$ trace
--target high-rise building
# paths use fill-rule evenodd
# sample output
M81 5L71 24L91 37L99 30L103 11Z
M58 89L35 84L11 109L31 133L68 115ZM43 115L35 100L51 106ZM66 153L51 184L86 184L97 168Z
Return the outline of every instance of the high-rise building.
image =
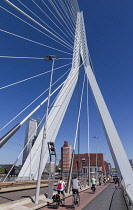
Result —
M69 172L70 162L71 162L72 148L70 145L69 146L67 141L64 141L64 144L62 148L61 146L61 168L62 172Z
M40 121L40 119L35 119L29 118L27 121L26 132L25 136L25 140L24 147L26 146L26 147L23 153L23 159L22 163L23 165L25 161L35 141L40 131L40 125L39 127Z

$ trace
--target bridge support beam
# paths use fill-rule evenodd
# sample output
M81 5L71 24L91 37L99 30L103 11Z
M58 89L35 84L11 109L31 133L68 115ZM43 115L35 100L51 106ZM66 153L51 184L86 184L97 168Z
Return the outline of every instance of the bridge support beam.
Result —
M70 73L67 78L63 87L60 92L54 105L51 111L49 114L48 123L48 129L46 145L48 140L54 142L57 134L61 125L62 121L76 85L78 77L78 73L80 64L80 56L83 63L86 75L88 79L99 113L108 144L116 167L120 173L123 179L126 191L131 200L133 201L133 172L126 154L114 124L111 117L104 100L96 80L93 70L91 66L88 48L87 43L85 30L83 16L82 12L77 14L77 25L76 30L75 43L73 55L73 59L72 68ZM29 168L30 164L30 156L32 160L31 166L32 170L31 173L36 177L38 169L38 163L40 155L42 136L42 131L41 131L21 171L19 177L25 175L29 176L30 172ZM48 155L48 151L46 148L44 154L43 169L47 161ZM47 145L44 146L47 148Z
M130 164L122 144L116 129L109 112L102 95L93 72L90 62L89 53L87 43L85 30L83 18L83 14L81 12L81 55L83 62L86 74L87 77L97 106L102 123L105 134L109 147L115 165L118 171L122 177L126 190L127 194L133 202L133 172Z

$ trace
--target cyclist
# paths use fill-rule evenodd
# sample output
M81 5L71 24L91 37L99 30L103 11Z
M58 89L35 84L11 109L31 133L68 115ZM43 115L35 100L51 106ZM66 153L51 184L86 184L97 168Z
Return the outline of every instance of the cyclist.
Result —
M79 192L78 188L79 190L79 185L81 190L81 185L78 179L77 180L77 175L74 175L74 179L72 179L72 189L73 195L74 197L76 193L77 194L76 201L74 201L75 203L73 204L79 205L80 201ZM75 200L75 199L74 198L74 200Z
M120 187L120 180L118 176L114 177L115 188Z
M99 185L101 185L101 177L99 177Z
M74 195L75 193L79 194L78 187L79 189L79 185L81 189L81 185L79 181L80 180L78 180L76 175L74 175L74 179L72 179L72 191Z
M92 189L94 193L96 189L95 184L96 186L96 180L94 176L92 176L91 181L92 185L91 189Z
M62 177L60 177L60 181L59 179L57 186L57 191L59 195L61 193L63 197L64 199L65 197L65 192L64 194L65 185L66 187L64 180L63 182Z
M104 175L103 182L105 186L106 184L106 177Z
M107 177L107 183L110 183L110 179L111 178Z

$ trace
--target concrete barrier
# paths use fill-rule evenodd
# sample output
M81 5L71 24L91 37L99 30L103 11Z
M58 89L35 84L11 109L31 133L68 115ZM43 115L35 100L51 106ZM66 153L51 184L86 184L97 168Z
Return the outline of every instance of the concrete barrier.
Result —
M10 183L8 182L4 183L0 183L0 193L5 192L17 191L27 189L32 189L36 188L36 181L28 181L26 182L14 182ZM48 181L41 181L41 186L39 187L47 187L48 185ZM56 187L57 183L57 182L55 182L54 184Z

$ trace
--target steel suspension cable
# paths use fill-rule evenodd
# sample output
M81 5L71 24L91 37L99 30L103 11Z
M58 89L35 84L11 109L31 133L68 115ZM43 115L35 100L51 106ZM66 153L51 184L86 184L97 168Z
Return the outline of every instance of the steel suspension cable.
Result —
M74 82L72 80L71 84L71 88L72 87ZM35 151L37 152L41 144L42 143L40 143L37 150ZM32 162L32 160L36 154L37 153L35 153L31 160ZM44 156L45 154L47 150L48 149L45 149ZM54 128L55 130L54 129L55 133L57 128ZM74 79L76 80L76 74ZM58 92L58 95L55 97L57 98L59 94ZM81 63L80 68L82 65ZM56 100L55 98L54 102ZM51 141L51 139L48 140ZM65 81L64 84L65 86ZM60 118L62 117L61 115ZM23 175L24 177L24 172ZM78 72L77 73L78 75ZM66 89L66 91L67 91L67 90ZM53 104L53 103L52 102L52 104ZM66 106L67 106L67 105L66 104ZM56 119L56 116L55 117ZM38 170L38 169L37 168L37 170Z
M73 23L69 16L64 9L64 7L62 7L62 2L61 2L58 0L58 5L55 0L55 1L56 6L62 15L62 17L64 17L65 22L66 20L67 26L71 27L71 29L74 32L75 31L75 27L73 26ZM60 4L60 7L58 6ZM61 9L63 9L63 11ZM63 12L64 11L64 12Z
M70 84L72 88L74 82L72 81ZM55 126L54 131L55 133L57 128ZM55 97L57 98L60 93L57 93L59 94ZM76 79L76 74L74 79L75 81ZM65 86L65 82L64 80L64 84ZM65 93L67 91L66 89ZM56 117L57 116L53 117L56 118ZM48 140L51 141L51 139ZM61 115L60 118L62 117ZM78 72L77 73L78 75ZM62 90L61 89L61 91L62 91ZM70 96L70 98L71 98L71 97ZM67 106L67 105L66 104L66 106ZM46 152L46 151L45 150L45 152Z
M2 130L14 120L21 114L30 106L40 97L41 97L41 95L43 95L48 89L43 92L43 93L32 102L24 109L17 115L9 122L3 127L0 131ZM38 104L40 105L36 107L27 117L22 120L20 124L22 125L33 113L45 103L47 99L46 99L40 104ZM57 83L70 69L56 81L53 83L53 85ZM58 87L56 90L52 92L51 97L52 95L53 94L62 86L64 82L59 86ZM71 80L71 76L70 74L70 78ZM82 65L81 63L80 68Z
M41 146L41 142L38 146L38 147L34 155L34 156L32 156L31 162L32 160L33 159L36 154L36 153L39 149L40 145ZM58 94L52 104L53 104L56 99L57 98L59 94ZM71 86L73 86L73 82L71 82ZM47 150L46 148L44 154L44 156ZM25 173L24 171L22 178L20 179L22 179ZM55 128L55 132L56 130L58 128ZM52 139L48 140L51 141L51 140ZM75 79L76 79L76 78L75 77ZM55 115L55 117L56 117L56 116ZM60 117L61 117L61 116L60 115ZM38 169L37 168L37 170L38 170Z
M64 14L61 9L58 5L56 1L54 0L54 5L55 3L56 7L58 10L62 18L62 20L66 21L64 23L66 24L67 28L71 29L71 30L73 33L74 35L75 31L75 28L72 23L72 21L67 13ZM66 14L68 15L65 15Z
M89 92L88 93L89 86L88 88L89 84L88 80L86 77L87 83L87 124L88 130L87 128L88 134L87 132L88 144L88 184L90 187L90 123L89 118L90 120L89 115L90 117L89 110L89 98L88 100Z
M11 56L7 56L3 55L5 56L0 55L0 58L5 58L9 59L7 58L12 59L28 59L39 60L43 60L45 58L33 57L21 57Z
M49 17L50 16L46 14L48 13L44 12L45 11L41 8L40 8L38 4L33 0L31 1L40 9L42 13L46 15L48 18L59 30L66 36L66 35L58 25ZM72 47L70 48L73 48L72 45L65 40L66 43L70 46ZM65 39L61 37L63 40ZM72 41L71 40L71 42L72 42Z
M33 135L32 135L30 139L28 141L24 148L19 155L14 164L16 165L16 164L23 153L25 148L26 148L30 141L34 135ZM38 145L38 148L37 148L35 153L33 157L32 155L32 159L30 159L30 163L29 163L30 165L34 157L38 151L40 146L41 146L42 142ZM41 121L37 127L37 128L34 132L33 134L35 133L38 128L43 121L46 115L47 114L45 114ZM20 180L21 181L24 176L25 172L24 171L23 175ZM47 149L45 152L46 154Z
M79 5L78 6L78 1L77 0L73 0L74 8L76 8L76 11L79 12L80 12Z
M5 56L0 55L0 58L5 58L18 59L29 59L38 60L36 59L44 60L44 58L40 57L42 58L36 57L20 57L16 56L18 57L14 56L7 56L3 55ZM63 59L61 60L66 59L66 60L69 59L68 60L73 58L59 58L61 59L59 60ZM68 64L67 63L67 65L68 65Z
M37 15L30 9L24 4L19 0L16 0L21 4L29 11L35 16L49 28L53 31L54 31L55 34L59 36L61 37L59 38L61 38L69 44L61 35L56 32L58 31L56 31L45 22ZM65 36L65 33L64 34Z
M66 28L56 16L48 6L44 1L45 0L42 0L43 3L48 9L52 14L54 17L60 24L67 33L68 34L70 34L69 35L73 40L73 36L69 33L68 33L68 29L67 31ZM68 37L67 34L66 36ZM65 34L66 34L66 33L65 32Z
M73 5L73 0L72 2L68 0L67 2L69 9L70 7L71 15L73 18L72 18L74 26L76 23L77 15L77 11Z
M3 89L7 88L20 83L24 82L37 77L41 76L50 72L52 71L50 70L51 71L44 72L40 74L27 78L14 83L1 87L0 86L0 90ZM64 65L60 67L54 69L54 71L61 68L65 67L71 64L71 63Z
M73 1L69 0L67 1L69 2L67 2L70 8L71 12L71 13L73 16L74 23L76 23L77 14L78 10L75 8L74 3Z
M69 47L58 41L52 37L40 30L26 21L25 21L16 15L12 13L8 10L0 6L0 8L1 8L12 15L26 24L38 31L51 39L63 46L70 50L72 50L72 47Z
M54 3L50 0L48 0L51 4L55 10L59 17L60 17L67 27L72 36L73 37L74 37L74 33L72 33L72 32L62 17L62 16L56 7Z
M44 119L45 118L45 114L42 119L33 133L24 147L21 151L19 155L15 161L11 168L4 179L3 182L5 182L8 177L16 164L21 156L28 145L29 143L36 133L37 130Z
M45 103L47 99L46 99L38 106L25 118L18 124L21 125L36 111L38 110L36 109L38 109ZM1 130L14 120L16 117L17 119L17 116L18 116L26 109L36 100L39 98L36 99L29 105L23 110L22 111L8 123L4 126ZM61 87L63 83L62 82L61 86L60 86L51 94L55 94L53 93L55 92ZM71 78L71 76L73 75L69 75L70 80ZM55 83L57 82L53 83L53 86ZM60 79L59 77L58 81ZM72 85L74 84L72 83L71 83Z
M2 29L0 29L0 31L6 33L17 37L25 40L39 45L42 46L47 47L54 50L65 53L71 55L73 54L57 49L49 46L35 41L24 37L22 36L20 36L16 34L6 31Z
M64 3L66 9L65 12L66 15L71 22L72 26L75 32L75 23L73 17L73 15L70 11L67 4L67 0L66 2L66 6ZM58 1L59 1L60 0L58 0ZM60 2L61 4L61 1ZM70 15L69 16L69 14L70 14Z
M73 28L75 34L76 20L74 23L74 20L69 17L66 6L63 1L59 0L57 1L60 1L60 5L61 3L64 8L65 13L67 17L68 17L72 24L72 28Z
M82 86L81 97L79 107L78 116L76 128L75 134L74 143L73 149L71 157L71 162L70 167L68 180L67 187L67 192L69 192L70 188L70 184L72 176L72 172L73 168L74 157L76 146L76 144L78 132L80 119L81 110L82 104L83 95L84 89L85 78L85 74L84 73L83 85Z
M56 38L67 45L68 46L70 47L67 43L54 34L49 30L37 21L22 10L16 6L16 5L12 3L8 0L3 0L15 9L22 14L35 23L42 28L48 32Z
M28 105L20 112L13 118L5 125L0 129L1 132L5 127L6 127L12 122L21 114L28 108L36 101L45 93L46 93L47 90L48 92L48 88L43 92L36 98ZM46 99L40 104L38 104L40 105L36 107L28 116L29 117L26 117L25 120L24 118L20 124L21 124L21 125L25 122L26 118L28 118L39 108L45 103ZM64 76L67 74L70 69L68 71L63 74L59 79L58 77L58 81L57 79L53 84L54 85ZM52 96L60 87L59 85L58 88L54 91L52 92ZM63 84L62 82L61 87Z
M79 110L78 117L76 129L75 137L74 142L74 147L73 145L74 150L74 152L76 147L77 133L78 135L79 122L81 111L82 103L84 88L85 80L85 76L84 74L84 78L82 87L81 96Z
M71 12L71 16L74 18L72 19L75 26L76 23L77 13L77 10L76 12L72 2L70 1L67 2L68 6L69 5Z

